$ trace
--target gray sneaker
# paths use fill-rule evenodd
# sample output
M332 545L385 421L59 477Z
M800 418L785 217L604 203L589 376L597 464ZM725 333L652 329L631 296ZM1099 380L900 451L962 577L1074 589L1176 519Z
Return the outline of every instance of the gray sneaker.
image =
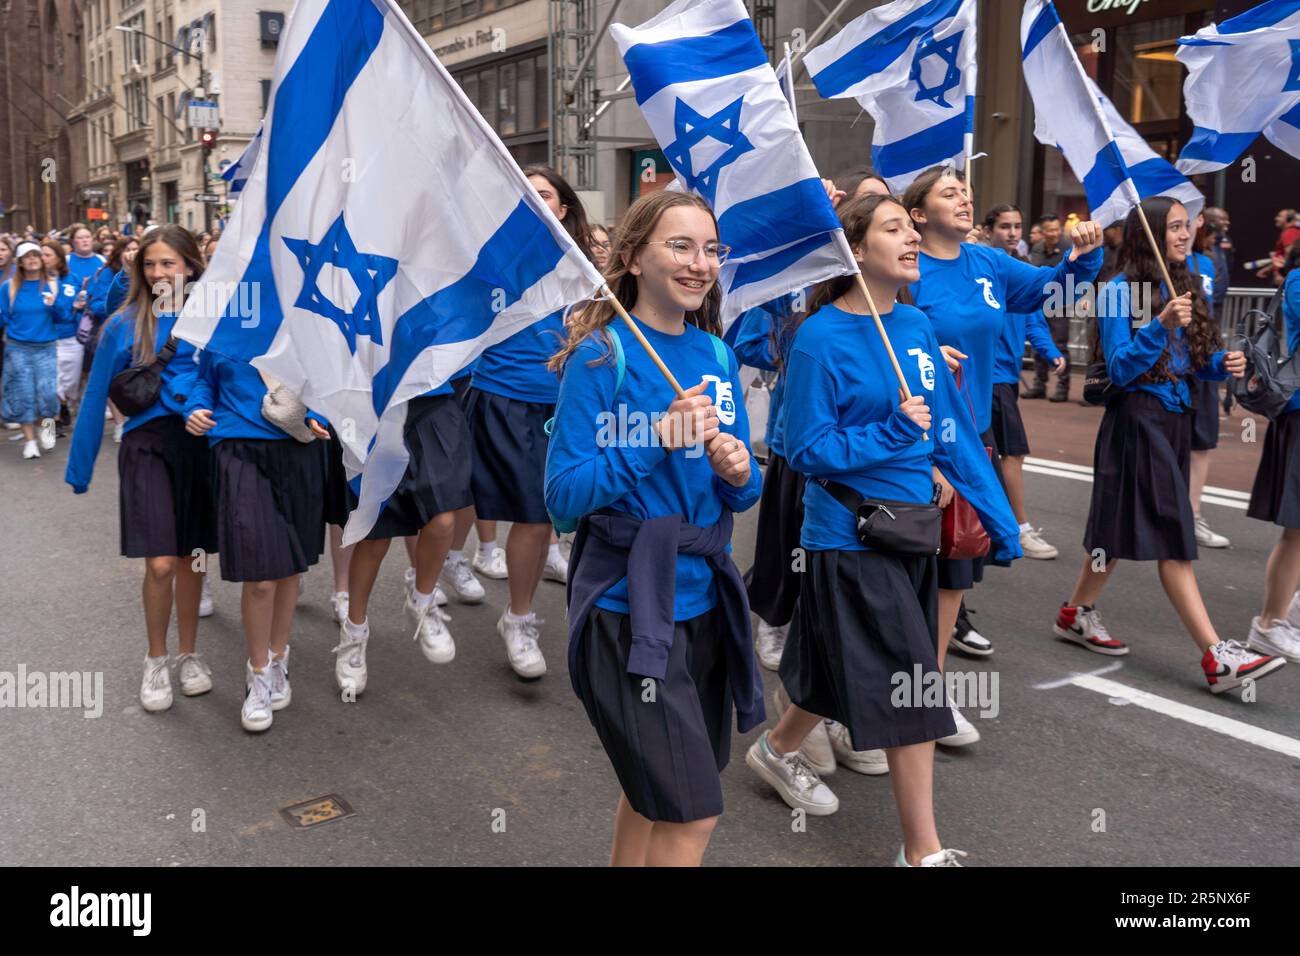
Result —
M1196 515L1194 521L1195 536L1198 546L1209 548L1226 548L1230 546L1230 539L1213 531L1202 516Z
M812 816L829 816L839 809L839 799L822 781L799 750L778 757L768 743L768 732L764 731L746 753L746 763L758 776L771 785L791 809L801 809Z

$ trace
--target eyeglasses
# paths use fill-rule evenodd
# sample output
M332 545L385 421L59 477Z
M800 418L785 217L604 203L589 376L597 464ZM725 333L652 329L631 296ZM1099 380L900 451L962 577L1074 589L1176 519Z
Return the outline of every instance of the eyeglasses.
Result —
M665 245L671 250L674 258L679 265L690 265L694 263L701 250L699 244L690 239L672 239L653 242L642 243L642 245ZM704 244L703 251L706 261L724 262L731 251L732 247L714 242Z

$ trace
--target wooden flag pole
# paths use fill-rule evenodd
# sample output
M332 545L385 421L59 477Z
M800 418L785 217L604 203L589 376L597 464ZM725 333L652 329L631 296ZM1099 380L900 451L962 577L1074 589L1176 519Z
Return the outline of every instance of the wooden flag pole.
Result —
M899 380L905 399L910 399L912 396L884 326L873 298L860 271L854 274L859 288L866 300L868 307L891 363ZM928 442L928 433L923 432L923 438Z
M668 368L651 344L606 284L602 288L602 292L610 301L615 311L621 318L675 392L678 399L685 398L685 391Z
M1142 225L1157 260L1168 291L1169 299L1175 298L1178 294L1167 267L1163 247L1157 244L1157 242L1139 199L1135 206Z

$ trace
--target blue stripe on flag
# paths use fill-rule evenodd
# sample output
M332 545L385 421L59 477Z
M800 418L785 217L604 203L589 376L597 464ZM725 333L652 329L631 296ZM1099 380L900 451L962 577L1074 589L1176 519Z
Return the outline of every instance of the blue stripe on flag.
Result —
M777 248L805 238L812 231L831 231L841 228L820 179L805 179L786 187L733 204L718 218L719 234L722 240L732 247L732 256L739 258Z
M819 71L812 78L823 99L839 96L868 77L885 70L907 52L908 48L924 33L957 14L964 0L935 0L912 13L886 25Z
M486 331L501 312L519 300L525 292L556 267L565 252L540 217L523 198L481 249L473 266L464 276L423 300L400 317L394 326L388 364L373 376L373 400L376 413L382 416L404 375L418 356L430 347L474 339Z
M1022 60L1027 59L1039 43L1049 35L1061 22L1053 3L1048 2L1036 17L1025 39Z
M1248 148L1258 135L1258 131L1235 133L1221 133L1212 129L1201 127L1195 127L1192 136L1180 153L1179 160L1202 160L1226 165L1231 163Z
M736 271L727 292L733 293L745 286L766 280L780 273L815 251L825 247L833 241L833 233L820 233L764 258L754 260L741 264Z
M966 122L964 133L974 133L975 108L976 102L974 95L967 95L966 100L965 108Z
M964 151L964 138L968 125L967 115L963 113L897 141L872 148L872 164L876 171L887 178L904 175L910 172L940 164Z
M1108 141L1097 153L1093 166L1084 177L1083 184L1091 209L1099 209L1123 182L1129 177L1122 155L1115 141Z
M1300 103L1296 103L1298 104L1290 110L1279 117L1278 121L1286 123L1300 129Z
M1219 24L1217 32L1221 35L1240 34L1271 26L1300 11L1300 0L1269 0Z
M1182 185L1189 181L1165 160L1158 156L1129 167L1129 171L1140 196L1145 199Z
M667 86L723 77L769 64L751 20L746 17L717 32L701 36L691 36L654 43L642 43L631 46L623 56L632 80L638 105L643 104Z
M257 290L259 313L250 324L247 318L232 314L229 306L214 330L207 346L214 351L244 360L267 352L283 318L271 265L269 235L275 215L299 177L329 137L349 89L379 43L384 27L384 16L370 0L330 0L305 45L277 89L271 128L263 148L269 147L266 214L256 247L240 283ZM237 294L231 302L246 298Z

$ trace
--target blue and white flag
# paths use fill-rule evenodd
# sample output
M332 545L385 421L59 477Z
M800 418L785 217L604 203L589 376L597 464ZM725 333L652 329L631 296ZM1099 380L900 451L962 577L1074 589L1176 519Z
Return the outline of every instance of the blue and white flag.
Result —
M233 197L241 192L256 161L262 143L263 125L259 124L258 131L235 162L222 171L221 177L229 183L229 192Z
M897 196L925 169L947 163L963 170L972 145L977 72L976 0L897 0L870 10L847 25L839 34L809 52L804 61L820 94L826 98L854 97L871 114L875 124L872 145L872 164Z
M1084 188L1093 220L1105 227L1123 220L1135 204L1154 195L1168 196L1184 204L1193 220L1204 205L1204 196L1166 160L1158 156L1140 135L1127 123L1082 68L1073 45L1050 0L1029 0L1024 9L1021 31L1024 76L1035 106L1035 133L1037 140L1060 150Z
M175 333L199 347L249 361L283 383L331 421L343 444L344 461L360 499L345 532L347 543L365 536L402 477L408 460L402 437L408 401L443 383L486 348L562 307L589 298L604 281L532 188L508 152L392 0L298 0L281 39L263 141L218 252L187 301Z
M790 44L786 43L784 49L784 56L775 69L775 74L780 88L790 107L792 115L797 126L798 118L796 95L794 84L793 67Z
M677 0L655 17L635 28L615 23L610 31L627 65L638 104L682 186L707 200L719 222L720 240L733 248L720 273L724 327L746 310L819 281L857 271L856 262L742 0Z
M1176 166L1188 175L1216 171L1233 163L1261 135L1291 155L1300 158L1300 0L1269 0L1229 20L1203 28L1191 37L1180 38L1177 58L1190 70L1183 89L1187 112L1194 124L1193 134L1181 153Z

